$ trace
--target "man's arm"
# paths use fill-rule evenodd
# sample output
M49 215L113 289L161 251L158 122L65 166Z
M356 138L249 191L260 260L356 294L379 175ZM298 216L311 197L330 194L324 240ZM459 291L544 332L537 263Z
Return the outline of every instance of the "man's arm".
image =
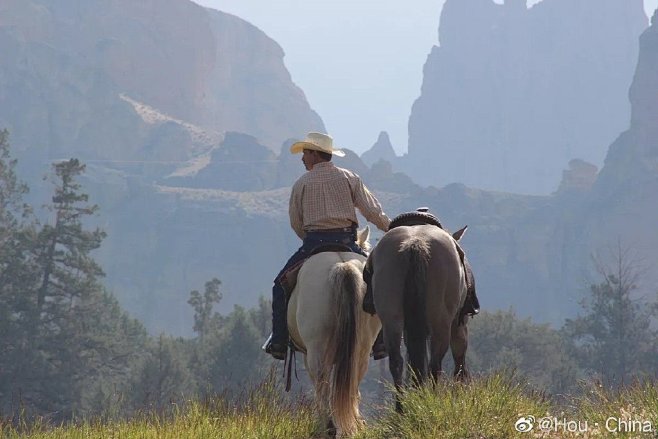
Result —
M367 220L384 232L388 231L388 228L391 220L384 212L379 202L363 183L359 177L355 175L352 187L354 192L354 201L355 205Z
M289 214L291 227L299 237L303 240L305 236L303 228L302 198L303 192L303 186L298 180L292 187L289 205Z

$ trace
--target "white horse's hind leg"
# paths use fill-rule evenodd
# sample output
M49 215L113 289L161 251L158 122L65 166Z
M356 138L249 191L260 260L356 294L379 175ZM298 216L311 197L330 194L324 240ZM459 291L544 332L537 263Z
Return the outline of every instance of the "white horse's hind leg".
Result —
M330 365L323 367L323 353L317 348L313 348L308 350L305 360L306 367L314 387L315 393L315 402L321 424L327 427L327 433L331 436L335 435L335 428L331 419L330 398Z
M370 347L373 343L366 343L361 345L367 348L362 348L360 352L357 353L359 361L357 368L358 377L358 381L360 384L367 372L368 367L369 363L369 355ZM355 411L357 419L360 424L365 425L365 421L363 417L360 412L359 406L361 399L361 394L358 390L357 395Z
M357 372L358 383L362 382L368 370L371 348L381 328L380 320L378 316L371 316L361 312L359 318L359 326L357 338L358 338L357 344L358 348L356 350L355 355L358 361L356 370ZM359 405L361 400L361 395L359 391L357 394L357 403L355 410L357 418L362 427L365 425L365 420L361 414L359 409ZM358 306L361 310L362 302L362 298L360 298Z

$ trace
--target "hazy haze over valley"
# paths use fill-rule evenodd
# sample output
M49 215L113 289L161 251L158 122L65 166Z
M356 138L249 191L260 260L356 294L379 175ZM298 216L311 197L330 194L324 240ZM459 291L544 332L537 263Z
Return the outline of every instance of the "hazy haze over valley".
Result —
M388 136L366 130L366 118L349 116L369 140L363 145L336 131L310 91L301 86L300 73L289 66L292 56L284 55L287 45L238 17L182 0L113 0L103 4L102 12L85 0L7 0L0 3L0 50L8 55L0 65L0 127L8 127L13 154L19 158L20 176L30 184L35 207L49 198L51 186L41 178L52 162L74 156L89 164L82 184L101 209L95 221L109 233L97 256L107 275L106 284L126 308L154 331L190 334L192 314L186 294L215 276L222 280L224 312L234 305L254 306L261 295L269 298L272 278L300 242L288 225L287 208L290 184L304 171L299 157L287 153L292 138L327 127L341 147L353 149L338 164L356 171L375 192L390 216L426 205L451 229L469 224L464 244L475 267L484 309L514 308L519 314L557 323L575 310L592 253L622 238L651 261L655 260L654 230L649 224L655 181L655 92L655 25L648 29L641 0L547 0L526 11L518 0L502 7L485 0L447 0L441 19L447 40L432 50L432 40L417 50L421 59L404 63L413 74L423 75L424 87L415 140L430 146L420 164L430 168L422 176L395 172L412 162L395 157ZM569 125L566 134L597 135L605 128L604 140L591 141L601 162L612 144L605 164L593 165L542 149L553 168L547 196L493 191L470 180L485 175L476 167L493 169L485 148L448 162L432 150L432 140L448 131L432 128L444 123L449 128L453 116L439 92L449 88L458 104L473 88L451 86L465 78L481 85L479 108L489 108L472 121L498 131L501 102L507 114L525 116L525 103L508 69L498 67L496 80L505 87L482 85L492 72L484 61L497 61L504 52L508 65L520 55L544 68L524 75L530 88L540 83L541 98L556 96L566 83L574 93L556 103L588 106L575 114L594 120L595 129L541 104L533 107L548 110L541 121ZM359 45L361 35L383 35L375 23L360 22L347 40L320 43L305 39L313 50L306 58L320 84L343 88L346 81L332 81L335 69L360 88L359 78L386 76L344 61L345 41ZM322 25L350 34L342 16L376 18L375 13L332 16L329 10L317 9L311 17L293 17L286 3L279 3L280 25L300 37L324 35ZM413 89L400 120L406 122L421 81L409 87L406 73L377 96L393 101L398 90ZM422 179L471 165L473 169L441 184L421 187ZM520 28L544 44L538 52L504 36ZM333 88L325 88L344 105L358 107L356 94ZM510 138L527 125L510 123L504 125ZM387 56L390 67L407 52L396 45L396 56ZM596 127L600 106L611 122ZM391 46L383 41L366 45L371 52ZM361 157L353 151L376 142L377 146ZM429 19L436 39L439 11ZM572 32L566 35L555 32L564 22ZM482 133L456 129L454 135ZM607 81L591 88L591 78ZM468 122L471 107L460 111ZM486 39L493 29L496 41ZM561 76L551 75L556 65Z
M418 0L408 3L391 0L378 1L366 0L357 1L341 0L329 2L305 2L297 0L284 0L273 2L262 0L193 0L200 4L239 16L260 28L281 45L285 53L284 61L295 83L303 89L312 108L320 114L328 130L342 144L359 153L368 149L375 141L380 131L387 131L398 155L407 151L407 125L412 104L419 97L422 78L422 69L432 46L438 44L438 26L440 14L445 0ZM658 0L644 0L645 12L649 18L658 5ZM540 0L528 0L528 7L537 4Z

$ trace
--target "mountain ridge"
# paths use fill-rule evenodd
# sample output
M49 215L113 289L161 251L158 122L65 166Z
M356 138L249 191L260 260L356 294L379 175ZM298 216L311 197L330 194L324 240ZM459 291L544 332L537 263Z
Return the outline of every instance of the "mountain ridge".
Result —
M264 106L257 87L240 96L238 89L222 91L237 74L250 85L275 64L277 68L262 82L267 89L287 77L279 46L248 33L250 26L230 17L225 28L219 24L226 16L188 5L186 0L166 0L176 7L157 19L162 20L190 7L195 18L213 24L224 46L275 48L265 61L239 50L217 70L227 82L187 84L156 101L148 97L173 78L138 88L145 78L129 78L127 86L114 79L121 72L131 72L131 62L148 41L127 48L133 39L118 40L110 35L78 42L81 50L58 49L57 43L29 40L58 29L46 26L50 2L9 0L0 4L0 50L10 56L0 61L0 126L8 126L21 163L28 162L27 179L38 195L50 196L40 179L47 164L54 159L79 155L89 166L82 183L102 209L96 221L109 235L97 256L107 274L107 285L127 308L154 332L166 331L181 335L191 333L192 311L186 303L189 292L215 276L222 280L222 311L237 305L253 306L261 295L269 298L272 279L300 242L288 225L287 208L290 186L304 171L299 155L289 154L290 144L312 130L324 130L321 121L291 82L268 98L273 104ZM409 157L380 156L391 151L383 135L373 164L349 150L334 163L356 171L379 199L390 217L426 205L449 229L470 226L463 243L476 274L483 308L490 309L514 307L520 315L555 324L575 312L592 253L619 240L636 244L647 262L658 260L655 225L658 188L656 168L658 101L655 97L658 76L656 19L653 25L641 35L636 73L630 89L630 122L617 132L601 171L584 161L561 161L560 174L548 195L531 195L481 188L465 182L431 186L418 183L430 173L461 169L480 161L491 168L494 164L464 151L455 158L436 152L427 154L427 167L404 173L399 169ZM208 124L195 116L204 110L193 102L205 93L232 103L222 110L252 120L253 125ZM85 3L82 13L68 16L69 40L82 19L91 20L83 26L92 27L95 16L110 23L122 15L116 5L128 5L127 0ZM109 73L85 59L86 46L97 44L115 70ZM206 47L201 53L210 59L197 74L203 76L218 54ZM129 30L139 36L140 22L126 18ZM177 93L183 93L182 110L175 109ZM149 71L163 65L163 58L156 58ZM65 0L69 8L77 7L82 0ZM278 126L279 117L290 117L290 124ZM138 6L146 11L156 3L146 2ZM436 73L428 59L427 75ZM66 7L56 12L67 17ZM375 231L372 242L382 235ZM253 42L234 41L243 37Z

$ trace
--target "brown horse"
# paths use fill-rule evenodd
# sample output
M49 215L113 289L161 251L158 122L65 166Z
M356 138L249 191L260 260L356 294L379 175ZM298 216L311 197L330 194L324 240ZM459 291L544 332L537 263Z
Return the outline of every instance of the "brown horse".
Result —
M394 227L384 235L370 255L367 264L367 269L372 275L371 282L376 310L382 322L385 343L389 358L389 368L398 393L402 389L404 364L401 352L401 341L404 336L411 375L417 383L425 381L429 372L436 381L441 373L443 358L450 346L455 363L455 377L466 377L465 357L467 342L466 316L459 316L464 303L467 291L465 268L457 241L464 233L466 226L452 236L436 225L415 225ZM401 412L399 395L396 399L396 409Z

